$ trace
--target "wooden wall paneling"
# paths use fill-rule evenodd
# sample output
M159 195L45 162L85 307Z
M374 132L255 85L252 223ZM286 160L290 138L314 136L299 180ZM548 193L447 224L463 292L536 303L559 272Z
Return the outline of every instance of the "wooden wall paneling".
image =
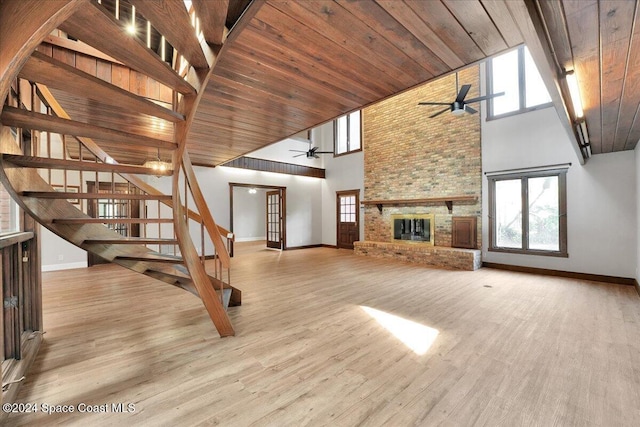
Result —
M113 82L112 81L112 63L103 60L97 59L97 66L96 77L97 77L109 83Z
M28 57L37 47L46 36L84 4L86 0L52 0L47 2L33 1L6 1L0 2L0 53L0 98L3 102L16 75Z
M43 43L41 43L36 49L36 51L41 53L47 56L52 57L53 55L53 46L49 44Z
M111 68L112 70L111 79L111 83L125 90L129 90L130 86L130 69L124 66L116 64L112 64Z
M143 113L173 122L183 121L184 116L144 98L136 95L129 91L129 87L124 88L107 82L95 76L97 72L97 63L92 75L40 54L35 55L28 61L20 72L20 76L29 80L44 84L53 89L64 91L64 95L59 98L61 103L65 98L75 97L79 99L79 109L86 114L86 98L92 99L104 105L117 107L115 111L132 114ZM125 75L122 80L128 79L129 69L113 64L120 70L124 71ZM106 74L111 69L101 67L100 71ZM102 107L101 112L103 116L107 115L107 109ZM120 81L121 86L128 85L128 81Z
M76 65L75 57L75 53L66 49L55 46L53 46L53 53L52 57L57 60L73 67L77 66Z
M130 81L128 90L133 93L140 96L146 97L148 96L147 91L147 76L134 70L131 70L129 75Z
M623 92L628 65L627 61L634 21L634 14L638 2L624 2L609 0L602 0L599 5L600 19L601 68L602 82L601 92L602 100L601 110L602 114L602 136L607 138L603 142L603 151L608 152L615 151L615 136L619 125L618 118L622 102L627 102L623 98ZM624 145L617 149L623 149Z
M195 93L195 89L180 76L166 63L136 38L131 36L124 30L122 22L118 21L98 4L89 3L80 8L73 16L62 24L60 28L80 40L98 49L133 69L143 72L149 76L165 83L182 93L189 94ZM86 22L91 22L92 26L87 26Z
M146 96L152 99L160 100L160 85L156 80L147 77L146 82Z
M80 70L92 76L97 76L97 60L96 58L85 55L79 53L75 53L75 67Z
M623 146L626 150L633 150L640 139L640 121L636 119L640 114L636 113L640 110L640 99L637 95L640 91L640 25L635 24L634 31L631 42L625 83L619 121L619 127L616 131L614 147L619 147ZM636 6L634 21L637 22L640 20L640 7Z

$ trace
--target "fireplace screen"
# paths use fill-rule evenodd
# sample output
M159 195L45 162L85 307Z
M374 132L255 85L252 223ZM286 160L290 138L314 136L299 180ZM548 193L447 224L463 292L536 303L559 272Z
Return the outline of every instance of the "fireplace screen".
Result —
M419 242L433 244L433 227L434 220L433 215L427 214L420 214L418 215L392 215L392 226L393 240L396 241Z

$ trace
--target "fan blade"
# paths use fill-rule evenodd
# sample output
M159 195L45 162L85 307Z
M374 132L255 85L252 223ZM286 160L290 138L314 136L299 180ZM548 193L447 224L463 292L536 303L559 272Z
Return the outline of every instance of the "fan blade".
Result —
M314 158L319 159L319 156L318 155L314 153L313 156Z
M317 151L314 153L319 154L333 154L333 152L327 151Z
M465 111L466 111L471 114L474 114L478 112L478 111L471 107L467 105L465 105Z
M506 93L504 92L499 92L501 93L497 93L483 96L475 98L465 101L465 104L481 101L485 100L504 95Z
M462 86L455 100L455 102L460 102L464 101L464 99L469 91L471 87L470 83Z
M451 105L451 103L435 102L419 102L418 106L419 105Z
M433 118L441 114L442 114L447 111L450 111L450 108L445 108L447 109L444 109L430 116L429 117L429 118Z
M307 154L306 153L305 151L304 153L296 155L293 156L293 158L299 157Z
M294 152L305 153L308 151L296 150L290 149L289 151Z

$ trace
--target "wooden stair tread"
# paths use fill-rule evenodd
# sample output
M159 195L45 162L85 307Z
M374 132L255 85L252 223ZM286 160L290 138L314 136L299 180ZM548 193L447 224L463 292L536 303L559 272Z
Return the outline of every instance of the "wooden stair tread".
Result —
M8 154L2 154L1 157L3 162L11 163L17 166L35 168L70 170L76 170L102 172L124 173L137 174L160 176L170 176L173 171L159 171L139 166L118 164L100 163L85 161L79 161L47 158L31 156L27 156Z
M229 0L221 0L214 2L203 0L193 0L192 3L201 22L201 26L205 39L209 43L219 45L223 43L225 35L225 25L229 4Z
M65 218L63 219L53 219L52 223L61 224L150 224L169 223L173 223L173 219L167 218Z
M96 3L87 2L73 15L59 26L61 30L88 44L134 69L156 80L165 84L183 94L195 94L195 88L186 81L165 62L139 40L127 33L124 22L117 20L112 16L101 6ZM91 25L87 25L90 21Z
M172 245L174 244L178 244L178 240L174 239L149 238L125 237L120 238L106 239L88 239L84 240L84 244L145 244L168 244Z
M126 261L132 261L151 262L158 263L179 264L183 264L183 260L182 257L168 255L156 254L151 253L147 256L119 256L115 259Z
M77 96L94 100L109 105L157 117L174 123L184 121L184 115L178 113L96 77L60 61L36 51L32 55L21 70L19 76L30 81L44 84L49 87L57 89Z
M167 149L173 149L177 148L177 144L173 142L149 137L94 125L67 119L29 111L5 105L0 116L0 120L4 125L17 127L27 129L44 131L67 135L93 138L112 142Z
M50 191L52 192L30 191L25 191L19 194L24 197L28 197L52 199L106 199L129 200L153 200L170 201L173 196L167 195L140 194L122 193L82 193L62 192Z

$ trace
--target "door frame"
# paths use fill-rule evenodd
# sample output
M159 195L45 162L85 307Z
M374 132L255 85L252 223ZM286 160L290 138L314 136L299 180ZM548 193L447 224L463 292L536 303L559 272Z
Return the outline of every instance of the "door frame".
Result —
M270 185L241 183L231 182L229 184L229 190L230 222L229 231L234 232L233 203L233 190L235 187L248 188L258 188L268 190L279 190L281 195L281 201L282 209L281 213L282 217L281 240L282 238L282 250L287 250L286 241L286 191L287 187Z
M355 195L356 199L355 203L356 223L357 236L360 240L360 195L361 189L353 189L351 190L346 190L336 191L336 248L340 248L339 244L340 238L340 196L349 195Z

